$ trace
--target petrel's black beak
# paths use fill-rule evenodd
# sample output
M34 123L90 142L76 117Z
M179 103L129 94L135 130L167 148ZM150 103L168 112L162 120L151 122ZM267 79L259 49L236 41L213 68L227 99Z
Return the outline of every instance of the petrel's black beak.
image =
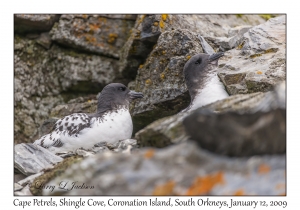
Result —
M222 52L217 52L219 53L215 53L209 56L209 62L211 62L217 60L223 56L224 56L224 53Z
M144 97L142 93L133 91L130 91L129 94L130 99L144 98L142 97Z

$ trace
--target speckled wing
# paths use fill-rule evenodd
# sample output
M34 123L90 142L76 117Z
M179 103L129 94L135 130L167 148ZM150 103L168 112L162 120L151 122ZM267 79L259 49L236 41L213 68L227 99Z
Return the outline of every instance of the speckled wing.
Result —
M52 130L52 132L43 136L39 139L33 143L41 146L45 148L54 147L60 147L64 145L63 137L69 135L67 136L77 137L80 131L91 126L91 116L90 118L87 114L81 113L75 113L58 120L55 124Z

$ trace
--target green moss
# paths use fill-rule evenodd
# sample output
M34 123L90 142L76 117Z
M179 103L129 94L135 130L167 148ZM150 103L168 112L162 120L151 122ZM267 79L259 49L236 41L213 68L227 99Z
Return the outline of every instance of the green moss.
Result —
M265 19L266 20L270 20L268 19L273 18L277 16L278 15L272 14L260 14L259 16Z
M238 83L244 79L246 75L245 73L241 73L239 74L229 74L224 77L224 80L227 86L228 85L236 84Z
M268 83L264 82L256 81L246 81L246 85L248 89L248 93L261 92L266 92L271 90L272 89L272 85Z

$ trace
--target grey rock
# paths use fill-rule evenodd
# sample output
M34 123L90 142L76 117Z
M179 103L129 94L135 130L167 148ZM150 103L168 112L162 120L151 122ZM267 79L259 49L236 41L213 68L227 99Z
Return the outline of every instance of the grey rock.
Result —
M78 102L72 103L68 102L67 104L59 105L53 108L50 114L50 116L58 118L60 118L73 113L95 113L97 109L97 100L93 99L89 100L85 100L84 102ZM80 97L79 99L76 100L80 100Z
M187 132L191 139L195 140L203 148L216 153L229 156L249 156L267 154L284 154L286 151L286 109L277 109L266 112L259 111L254 113L246 113L242 114L231 112L221 113L217 114L207 110L203 109L197 111L184 119L183 123Z
M239 46L243 40L244 37L243 36L252 26L247 25L245 26L238 26L230 29L228 33L228 37L214 37L216 38L211 37L208 39L213 40L214 44L218 46L220 51L225 51L230 50Z
M14 167L18 170L25 175L29 175L36 174L40 172L45 169L51 168L57 163L62 161L63 159L60 157L55 155L46 149L39 146L33 146L35 145L29 143L27 144L21 143L23 144L19 144L15 145L14 154Z
M65 173L49 182L48 185L58 186L62 180L68 182L66 187L70 188L72 182L76 181L77 185L84 185L86 189L74 189L67 191L57 188L52 192L43 188L43 195L128 195L204 195L276 195L285 194L285 172L286 166L285 155L262 156L258 156L247 158L230 158L213 154L201 149L194 142L186 142L161 149L144 148L137 153L130 156L126 154L99 154L85 159L81 162L74 165L65 171Z
M36 40L36 42L42 46L46 49L49 50L51 46L52 42L51 38L49 34L49 32L44 32L46 33L41 33L39 37Z
M82 149L77 149L75 153L76 154L83 157L88 157L96 155L95 154L95 152L89 151Z
M136 150L138 148L137 141L138 140L132 139L124 139L126 140L121 140L114 144L113 147L114 148L113 151L120 153L126 153L131 154L132 149L133 150Z
M102 17L105 17L115 19L131 20L136 20L136 19L138 15L132 14L101 14Z
M61 15L49 14L15 14L14 17L14 31L18 33L37 32L41 32L50 31L55 22L57 22L60 16Z
M137 144L137 140L133 139L126 139L124 140L120 140L117 142L113 144L109 144L106 142L100 142L97 144L92 148L88 150L82 149L78 149L73 153L74 152L70 152L66 154L60 154L59 156L64 158L69 157L75 155L77 155L85 157L93 156L96 154L106 152L124 153L131 154L133 150L134 151L137 151L138 146Z
M25 175L21 173L20 174L18 170L14 170L14 182L17 183L17 182L26 178L26 175Z
M204 52L207 54L211 55L215 53L214 49L210 46L202 36L198 35L199 41L200 39L201 45L202 47Z
M14 192L14 195L17 196L32 196L32 194L30 190L30 186L28 185L26 185L22 190Z
M216 37L228 35L228 30L236 26L249 24L250 25L256 25L266 22L263 18L257 15L244 15L240 17L236 15L180 15L164 14L162 15L139 15L128 39L121 52L120 59L120 71L125 78L133 79L140 65L143 64L156 43L161 33L168 31L179 29L185 29L204 36L211 36Z
M242 35L248 31L251 27L254 27L250 25L239 25L241 26L237 26L233 28L229 29L228 33L228 37L232 37L238 35Z
M105 16L97 15L78 15L80 14L73 15L70 14L66 15L62 15L58 23L52 29L50 33L53 40L67 46L107 56L117 58L119 58L119 51L123 46L127 39L129 34L129 30L134 26L134 20L130 19L118 19Z
M226 57L222 60L219 63L218 75L225 86L227 91L231 95L258 92L265 92L270 90L281 81L286 80L286 24L285 15L270 19L265 23L254 27L244 34L240 45L235 49L226 52Z
M88 150L83 149L79 148L80 149L75 150L75 152L71 152L59 154L60 157L65 158L72 156L78 155L84 157L88 157L93 156L100 153L108 152L113 153L111 152L118 153L124 153L131 154L133 149L135 151L136 151L138 146L137 145L137 141L134 139L128 139L124 140L121 140L117 142L114 144L109 144L106 142L100 142L97 144L92 148Z
M141 147L154 146L152 147L162 148L168 146L168 145L186 141L189 138L186 132L182 123L183 119L188 115L188 112L183 112L185 113L180 113L157 120L147 126L136 133L134 138L138 140L138 145Z
M19 191L24 188L23 187L23 186L17 183L14 183L14 193L15 191Z

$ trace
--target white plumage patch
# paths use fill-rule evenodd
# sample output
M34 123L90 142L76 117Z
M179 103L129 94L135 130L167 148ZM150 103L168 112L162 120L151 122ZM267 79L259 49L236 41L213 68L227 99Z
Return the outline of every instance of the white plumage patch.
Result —
M63 152L73 151L79 148L91 149L95 144L100 142L105 141L109 143L113 143L120 140L131 138L133 127L131 117L128 109L123 108L118 110L109 111L100 117L90 116L86 114L80 113L76 113L65 117L61 119L56 122L54 127L54 131L42 137L33 143L46 148L56 153Z
M193 101L192 101L188 111L190 111L194 110L198 108L228 97L228 93L226 91L224 86L219 79L216 73L217 72L213 72L205 82L205 85L203 89L199 90Z

